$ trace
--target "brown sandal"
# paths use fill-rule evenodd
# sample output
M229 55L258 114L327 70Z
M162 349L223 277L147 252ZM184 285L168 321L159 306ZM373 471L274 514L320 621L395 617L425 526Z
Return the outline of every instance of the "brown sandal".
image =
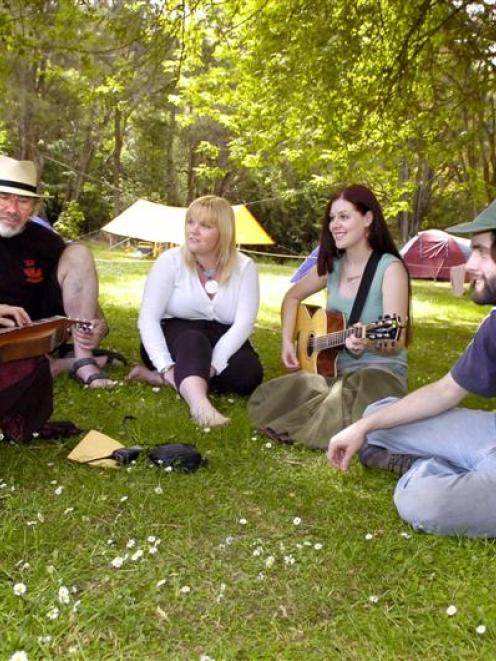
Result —
M82 358L75 361L70 371L70 376L78 382L84 387L89 387L95 380L109 380L103 371L99 367L96 361L93 357L85 357L87 358ZM90 365L97 367L97 371L92 374L85 379L78 375L77 372L83 367L87 366ZM112 381L112 385L100 389L109 389L115 385Z

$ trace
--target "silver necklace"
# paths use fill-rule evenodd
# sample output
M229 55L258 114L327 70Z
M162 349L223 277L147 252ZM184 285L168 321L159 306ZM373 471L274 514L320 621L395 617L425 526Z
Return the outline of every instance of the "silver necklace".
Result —
M204 286L205 291L210 295L214 295L217 293L219 285L217 281L214 277L217 271L217 267L207 269L198 262L197 263L200 269L204 275L206 279Z

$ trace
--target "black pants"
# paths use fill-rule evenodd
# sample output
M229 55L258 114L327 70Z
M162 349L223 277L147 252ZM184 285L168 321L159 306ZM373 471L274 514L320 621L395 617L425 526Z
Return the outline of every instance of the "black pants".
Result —
M230 326L215 321L172 319L163 319L161 325L171 356L175 362L174 369L175 384L178 390L181 383L187 376L198 376L206 380L211 390L220 393L232 393L244 395L249 395L263 380L263 370L259 357L248 340L230 357L227 367L219 374L210 379L210 371L213 348L222 336L229 330ZM143 362L148 369L155 370L142 343L140 351Z

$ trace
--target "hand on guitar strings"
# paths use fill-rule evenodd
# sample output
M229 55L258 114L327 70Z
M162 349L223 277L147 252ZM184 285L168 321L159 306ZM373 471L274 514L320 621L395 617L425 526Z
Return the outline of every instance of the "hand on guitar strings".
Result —
M20 327L32 322L28 314L23 308L4 304L0 304L0 326L9 328Z
M345 346L349 353L351 353L354 357L358 358L367 350L369 350L370 342L364 337L359 336L364 333L365 325L358 323L353 326L357 329L357 335L353 334L347 337L345 341Z

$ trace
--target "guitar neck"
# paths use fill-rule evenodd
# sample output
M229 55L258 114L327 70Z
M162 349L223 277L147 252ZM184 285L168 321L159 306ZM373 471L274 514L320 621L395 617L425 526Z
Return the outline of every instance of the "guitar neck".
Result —
M336 331L325 335L313 337L310 342L313 350L316 351L321 351L327 349L336 348L344 345L347 338L354 334L357 334L358 329L351 327L352 328L347 328L340 331Z

